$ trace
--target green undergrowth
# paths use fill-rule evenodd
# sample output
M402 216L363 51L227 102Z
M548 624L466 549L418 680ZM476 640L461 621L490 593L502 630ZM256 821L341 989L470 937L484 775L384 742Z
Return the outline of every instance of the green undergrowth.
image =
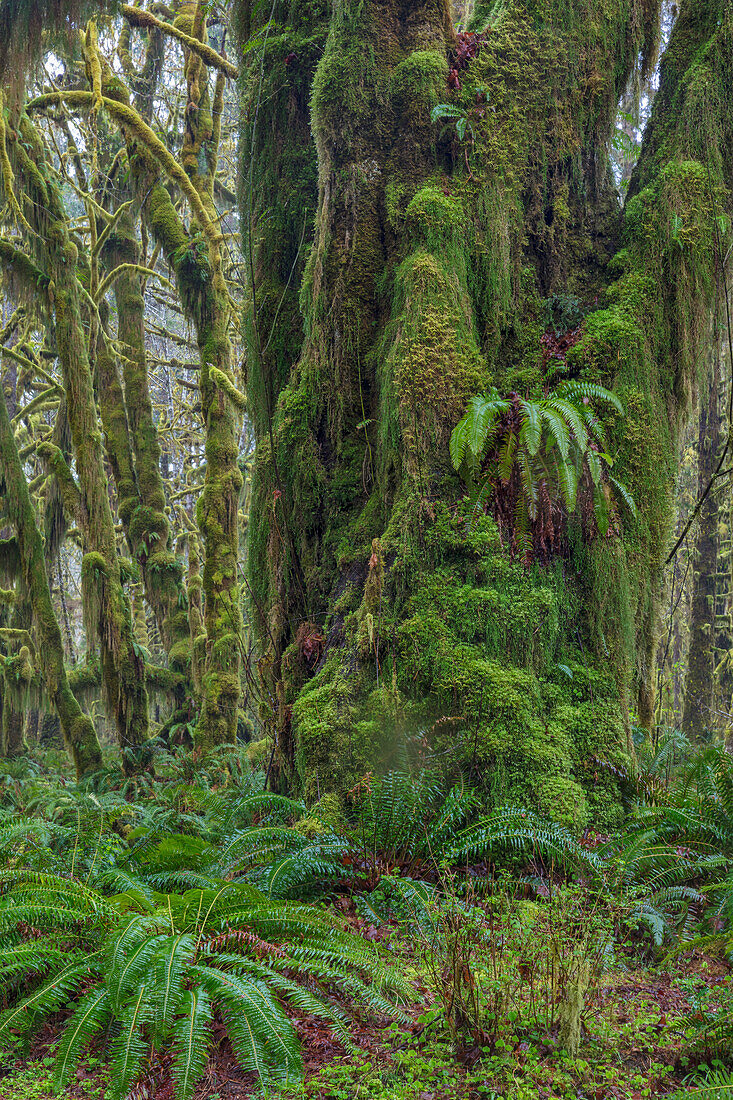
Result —
M53 1070L55 1059L52 1053L47 1053L43 1058L27 1060L16 1059L11 1053L0 1060L0 1095L3 1100L55 1100L58 1094ZM67 1095L77 1100L105 1100L109 1076L104 1067L104 1058L93 1058L86 1061L78 1083L72 1091L67 1090Z
M307 804L263 790L263 773L251 770L245 751L229 750L192 761L190 754L159 752L154 774L126 778L112 766L77 785L47 756L6 765L0 773L0 977L5 995L0 1018L0 1096L7 1100L45 1100L61 1087L70 1097L121 1100L129 1094L200 1100L208 1062L234 1096L409 1100L492 1097L525 1100L612 1097L625 1100L676 1094L701 1065L733 1063L733 990L729 973L733 887L733 767L725 750L686 751L687 762L674 774L665 766L681 735L641 747L635 799L621 828L607 836L587 832L580 838L547 818L505 803L491 806L479 789L424 771L364 775L345 806L331 795Z

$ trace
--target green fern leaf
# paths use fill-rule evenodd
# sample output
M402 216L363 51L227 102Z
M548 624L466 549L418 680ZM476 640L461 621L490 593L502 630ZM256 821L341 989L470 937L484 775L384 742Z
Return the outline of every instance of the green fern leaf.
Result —
M181 1012L173 1024L174 1048L173 1078L175 1085L175 1100L190 1100L206 1067L209 1045L209 1028L212 1018L212 1012L209 997L202 988L184 991L181 1006Z
M147 920L143 922L133 922L132 926L137 933L142 932L142 938L129 935L130 925L113 946L112 953L113 960L107 981L114 1012L120 1013L123 1002L128 1001L138 988L150 969L153 957L158 949L164 945L166 937L150 935L146 928ZM120 942L126 946L123 952L120 947Z
M627 487L621 482L613 477L609 477L609 481L624 502L634 518L638 518L637 508L632 496Z
M613 406L620 415L624 416L624 409L618 395L598 384L577 380L568 380L558 386L556 392L560 395L567 398L576 405L584 399L599 401Z
M521 424L519 436L519 446L525 446L532 457L536 455L540 446L542 434L542 407L534 402L521 401L520 405L521 411Z
M560 486L562 497L568 512L568 513L574 513L577 501L578 476L575 468L571 463L559 462L557 466L558 479Z
M181 1001L186 966L192 960L196 945L192 936L185 934L181 934L159 941L150 969L151 1010L155 1041L162 1041L169 1033L173 1025L173 1020Z
M568 429L562 416L546 403L543 403L541 408L542 416L548 428L550 440L554 443L560 453L563 460L567 460L570 441Z
M13 1029L28 1030L39 1020L56 1011L67 1002L73 993L90 974L99 956L86 956L81 963L76 955L65 967L58 971L38 989L22 1000L19 1005L7 1010L0 1015L0 1036L7 1034Z
M120 1032L111 1043L111 1084L112 1100L124 1100L138 1075L144 1058L148 1050L148 1045L144 1040L142 1030L149 1019L149 1010L147 1000L148 991L146 986L141 986L134 997L120 1009Z
M467 448L474 461L479 463L485 452L491 428L498 415L497 403L493 398L479 395L470 400L467 412Z
M449 447L452 464L455 470L460 470L466 456L468 440L468 421L465 415L458 423L453 430L450 438Z
M517 454L517 463L520 473L520 478L525 500L526 511L530 521L534 521L537 516L538 484L534 476L534 470L524 449L518 449Z
M589 437L583 418L573 403L569 400L562 399L552 394L548 399L548 405L555 411L560 414L572 432L581 452L585 453L588 447Z
M57 1087L64 1088L68 1083L77 1065L82 1052L101 1028L105 1026L111 1015L111 1005L107 989L102 984L90 991L79 1000L72 1016L63 1032L56 1054L55 1074Z
M432 122L436 122L446 118L463 118L464 112L452 104L438 104L432 108L430 117Z
M195 965L191 969L200 979L209 996L221 1006L232 1046L243 1067L257 1073L264 1082L272 1079L282 1083L296 1084L302 1076L302 1061L295 1031L287 1017L263 984L219 970L213 967Z

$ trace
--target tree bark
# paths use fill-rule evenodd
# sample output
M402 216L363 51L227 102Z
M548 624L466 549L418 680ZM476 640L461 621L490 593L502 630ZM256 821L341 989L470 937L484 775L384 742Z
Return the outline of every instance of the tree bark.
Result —
M304 337L300 353L284 290L260 315L274 318L265 356L254 333L249 346L249 393L258 444L249 535L251 608L274 683L282 770L311 795L352 785L365 772L424 742L442 766L471 768L489 784L577 826L592 816L612 822L619 813L619 793L604 762L630 766L629 712L651 724L659 578L669 529L678 439L708 331L716 261L715 218L727 211L731 4L687 0L674 29L644 149L621 212L608 165L607 144L617 106L640 56L652 65L659 26L658 5L639 2L562 3L526 0L478 4L472 25L482 35L476 56L463 66L444 3L337 0L325 48L310 87L297 32L287 55L279 39L250 54L250 93L247 126L261 128L244 146L256 150L277 129L278 188L256 161L242 216L259 203L271 238L254 251L253 296L268 280L256 257L284 254L292 233L279 214L294 149L279 123L286 88L311 105L318 173L318 211L300 291ZM630 486L640 512L637 522L617 502L610 536L589 538L582 516L567 517L559 555L528 570L515 559L490 514L473 523L447 456L448 439L470 396L495 384L503 393L540 396L563 375L615 387L627 416L606 419L618 478ZM564 357L543 354L548 315L571 307L581 309L583 326ZM431 110L442 103L465 121L464 136L454 123L431 124ZM322 646L305 645L320 630Z
M710 490L700 510L696 537L682 728L692 740L702 740L717 725L714 714L715 676L715 611L718 564L718 538L719 508L717 494ZM698 440L698 492L700 498L706 490L718 463L721 442L719 408L720 384L719 353L716 347L712 352L712 364L707 386L700 405Z

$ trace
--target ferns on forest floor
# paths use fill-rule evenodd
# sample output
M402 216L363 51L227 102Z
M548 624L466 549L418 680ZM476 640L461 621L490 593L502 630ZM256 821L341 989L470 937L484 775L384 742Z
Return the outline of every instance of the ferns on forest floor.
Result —
M16 871L0 876L0 983L17 1001L0 1016L0 1037L27 1032L75 996L76 1006L59 1043L56 1064L58 1086L65 1087L84 1049L102 1028L111 1027L112 1100L124 1098L139 1074L147 1051L172 1044L176 1100L189 1100L204 1069L212 1039L211 1024L215 1013L221 1018L239 1063L265 1081L294 1082L302 1071L297 1037L282 1002L323 1019L347 1044L349 1017L338 997L385 1015L399 1014L395 996L409 997L409 987L371 944L343 931L325 909L272 900L253 887L223 881L214 888L163 895L129 881L125 892L107 897L77 881L46 874ZM27 929L37 930L28 941Z
M559 1004L582 1006L610 934L618 952L691 941L705 907L715 902L722 950L726 950L733 879L725 877L733 859L733 765L709 750L695 761L684 781L636 808L625 831L594 847L525 809L505 807L486 813L476 792L429 776L398 773L372 780L353 796L350 817L337 828L300 802L263 791L261 777L230 765L187 782L173 766L128 801L106 773L80 785L59 786L38 771L21 791L9 784L0 789L0 863L6 868L0 884L0 978L10 1006L0 1019L0 1033L28 1032L71 1000L75 1008L59 1047L59 1082L102 1026L114 1037L113 1097L121 1096L140 1069L143 1050L168 1048L174 1057L178 1096L187 1097L206 1061L214 1022L226 1028L238 1061L272 1082L297 1079L300 1063L295 1033L283 1005L320 1016L345 1040L351 1004L391 1013L409 990L376 949L340 924L318 900L340 891L355 897L356 911L368 925L401 922L444 976L452 970L444 961L468 928L482 932L465 961L470 970L485 949L491 914L500 914L502 944L520 911L550 929L563 898L582 896L588 929L605 928L585 941L581 920L570 920L564 933L581 963L603 946L594 963L569 976L544 1026L559 1027ZM473 1023L486 1035L490 1006L485 997ZM578 1012L563 1017L571 1049L576 1043ZM511 951L505 974L517 976L525 941L521 951ZM450 1008L444 1019L459 1034L461 1019ZM514 994L524 1005L530 986L519 981ZM444 984L432 982L439 998Z

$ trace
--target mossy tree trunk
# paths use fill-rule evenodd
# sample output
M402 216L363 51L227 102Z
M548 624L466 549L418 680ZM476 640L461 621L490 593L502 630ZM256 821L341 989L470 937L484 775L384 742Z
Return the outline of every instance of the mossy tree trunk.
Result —
M194 325L200 357L202 413L206 428L206 469L204 489L197 506L197 520L204 540L204 666L201 678L201 712L197 730L201 747L211 747L235 739L240 688L242 622L238 570L238 503L243 479L238 463L238 440L244 399L235 385L229 330L231 318L230 300L222 271L222 237L213 195L223 105L224 75L218 73L212 93L198 55L190 51L186 64L189 101L182 159L189 186L184 188L197 220L190 233L169 192L170 164L161 159L162 147L155 146L140 114L130 108L128 91L106 66L102 65L102 85L108 109L119 124L126 143L131 182L147 228L174 271L184 314ZM175 25L205 41L205 21L184 12L177 19Z
M26 749L23 736L23 715L14 692L6 681L7 675L0 673L0 756L8 758L23 754ZM18 586L15 591L9 590L8 596L12 604L0 603L0 627L8 627L12 629L22 628L28 624L23 621L27 607L27 593L24 586ZM0 382L9 417L15 416L17 408L17 365L12 359ZM9 324L3 328L0 338L3 342L13 335L19 319L17 312ZM4 648L7 652L9 647L5 644ZM19 603L21 613L19 617Z
M136 756L148 737L148 712L144 664L134 640L130 607L123 589L104 464L104 458L82 309L82 294L77 275L78 251L71 238L68 221L58 183L46 159L43 144L28 116L21 115L16 128L9 132L11 160L27 218L34 232L30 242L43 275L36 277L35 292L45 290L54 320L54 334L62 373L75 460L76 480L72 475L59 448L45 443L38 451L46 456L59 484L67 511L74 513L83 537L82 581L88 624L88 643L98 640L105 695L127 769L137 767ZM11 258L17 274L27 262L17 253Z
M171 526L166 511L165 491L160 466L160 448L149 389L145 342L145 307L141 273L137 270L142 258L136 232L137 216L132 209L119 215L115 229L108 237L102 253L108 272L121 268L113 287L118 320L117 339L123 350L122 370L125 422L129 435L129 445L135 474L134 493L119 510L131 554L141 567L146 596L155 617L171 668L185 678L190 671L191 649L182 563L173 550ZM164 58L164 36L159 29L150 28L142 67L136 70L131 53L132 26L125 21L121 31L118 53L128 85L133 90L132 105L149 125ZM135 199L118 168L115 192L117 203Z
M712 370L700 402L698 441L698 497L708 492L699 513L693 564L693 577L682 729L692 740L700 740L717 725L714 713L715 683L715 628L718 551L719 506L716 491L710 491L710 483L718 464L721 441L719 407L720 387L719 355L716 348L712 355Z
M63 642L49 587L43 543L36 521L28 488L16 447L4 395L0 386L0 495L4 500L7 513L15 528L23 583L33 612L33 623L37 640L36 653L47 694L56 709L63 733L64 742L74 761L78 777L102 766L101 751L95 730L90 718L84 714L69 685L65 669ZM23 747L23 716L17 711L20 721L16 741L8 746L6 737L6 756Z
M140 272L135 269L141 262L133 214L123 212L118 221L116 230L107 240L103 252L109 272L130 264L115 280L114 292L117 315L117 338L123 353L121 373L124 391L118 380L116 363L110 383L106 421L107 449L111 463L124 466L116 475L120 517L132 557L140 564L147 599L155 617L171 668L185 677L190 669L190 647L186 595L182 580L182 563L173 550L171 529L166 510L165 492L160 469L160 449L149 390L146 358L144 302ZM129 469L132 479L130 484L124 472ZM101 410L105 422L105 406Z
M249 391L259 438L248 551L253 614L276 684L281 767L311 794L347 784L406 745L428 743L442 762L469 768L492 784L574 824L618 813L619 792L604 761L629 766L629 712L650 724L659 578L669 529L678 440L708 332L717 263L716 222L729 210L733 6L726 0L685 0L664 60L654 114L623 212L617 199L606 152L617 105L638 65L653 65L660 5L639 0L511 0L478 4L472 21L481 45L467 66L460 63L447 7L438 0L336 0L310 94L318 173L318 209L300 289L304 337L300 353L286 289L271 288L276 305L267 304L268 276L256 259L292 253L292 228L280 214L283 193L294 181L295 150L279 123L288 94L268 95L268 82L292 90L295 105L307 97L308 58L275 37L250 54L247 150L259 149L277 128L278 185L256 160L242 210L254 242L253 282L273 334L251 338ZM450 471L447 441L470 396L491 386L534 398L566 374L617 389L627 414L607 420L619 478L629 484L639 509L638 522L617 506L609 537L590 537L582 516L568 518L559 554L528 569L514 558L490 514L468 524L462 486ZM466 124L442 136L430 111L448 102ZM570 337L580 311L585 320L563 355L546 351L550 325Z

